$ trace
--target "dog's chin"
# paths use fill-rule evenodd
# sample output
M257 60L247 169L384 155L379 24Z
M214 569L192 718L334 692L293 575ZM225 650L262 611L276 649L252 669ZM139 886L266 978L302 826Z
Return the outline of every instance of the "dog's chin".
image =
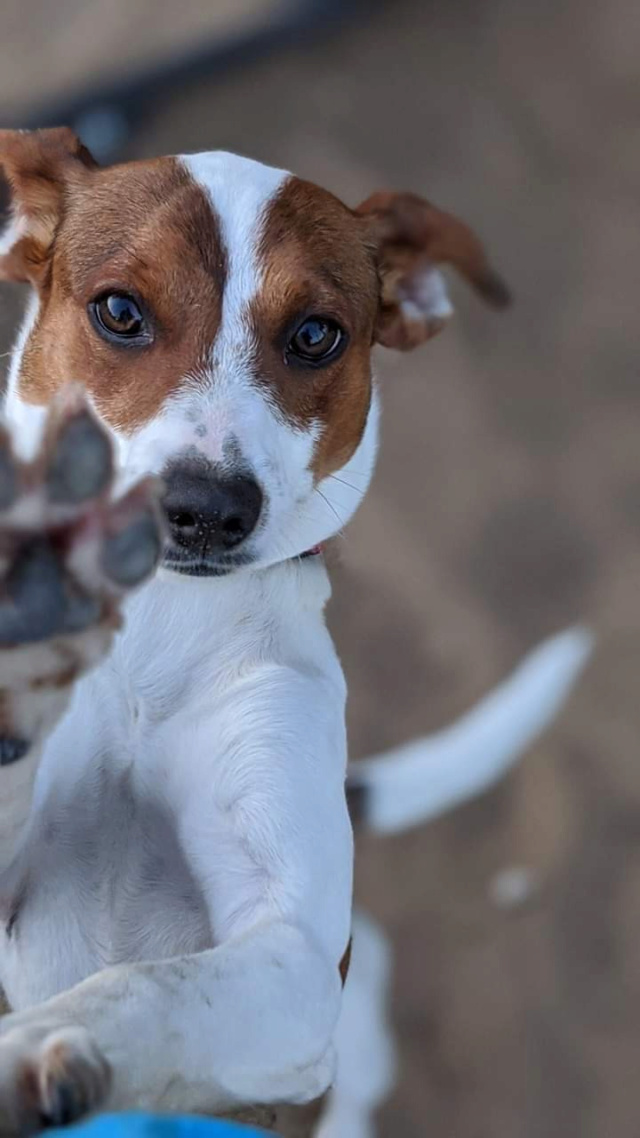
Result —
M232 567L224 566L220 566L206 561L190 562L175 561L170 559L165 559L163 563L163 568L175 573L185 576L198 577L220 577L227 576L234 571Z
M246 554L227 555L220 558L200 557L194 557L169 549L164 556L162 564L164 569L186 576L199 577L224 577L252 565L254 561L253 556Z

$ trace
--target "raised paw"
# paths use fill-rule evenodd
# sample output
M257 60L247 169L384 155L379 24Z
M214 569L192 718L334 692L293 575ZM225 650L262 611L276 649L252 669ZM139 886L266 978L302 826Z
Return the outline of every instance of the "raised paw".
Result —
M0 766L20 759L25 739L31 742L44 709L58 716L61 699L72 682L105 654L120 623L119 603L126 592L149 576L161 556L163 540L158 485L151 479L138 483L117 500L113 498L114 458L110 437L77 389L69 389L54 403L47 420L40 451L30 463L17 460L8 432L0 427Z
M10 1138L34 1134L49 1126L59 1126L74 1122L98 1108L105 1102L111 1083L110 1068L85 1028L66 1026L56 1030L35 1027L10 1029L0 1040L0 1136Z

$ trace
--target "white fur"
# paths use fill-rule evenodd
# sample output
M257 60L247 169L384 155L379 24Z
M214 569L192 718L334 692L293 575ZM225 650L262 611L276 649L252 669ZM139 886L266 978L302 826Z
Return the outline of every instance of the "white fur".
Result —
M440 322L450 319L454 311L453 306L449 298L445 279L443 275L438 269L432 267L426 269L412 281L410 295L404 296L401 300L400 306L405 317L409 321L423 322L425 318Z
M32 459L39 446L46 416L46 408L24 403L18 397L17 388L21 361L25 346L36 321L39 310L39 300L36 292L31 292L25 315L16 340L8 374L5 402L5 412L13 428L13 445L18 457L26 461Z
M317 1138L372 1138L374 1131L374 1113L388 1095L393 1085L396 1063L393 1039L388 1020L388 1002L392 965L391 949L383 930L357 909L353 915L353 945L351 963L335 1039L338 1061L338 1068L325 1113L320 1123Z

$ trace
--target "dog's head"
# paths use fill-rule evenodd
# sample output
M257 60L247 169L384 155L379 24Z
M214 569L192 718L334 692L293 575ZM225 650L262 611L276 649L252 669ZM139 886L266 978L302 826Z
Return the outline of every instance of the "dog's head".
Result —
M8 399L11 416L34 425L56 392L70 381L81 381L114 434L128 474L158 473L166 479L171 539L167 563L185 572L216 574L245 564L268 564L299 554L334 534L350 518L369 483L376 449L376 406L371 377L372 344L412 349L436 333L452 312L439 265L455 266L488 302L502 306L508 296L474 235L462 222L410 194L377 193L354 211L317 186L255 162L218 152L99 168L71 131L63 129L29 133L0 131L0 161L13 192L13 216L0 246L0 277L30 282L35 294L13 363Z

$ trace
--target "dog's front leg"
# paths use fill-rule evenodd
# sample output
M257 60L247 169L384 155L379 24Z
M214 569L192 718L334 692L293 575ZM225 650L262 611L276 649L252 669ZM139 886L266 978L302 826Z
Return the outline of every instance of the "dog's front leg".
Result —
M110 440L75 388L58 400L46 422L41 449L32 462L20 462L14 453L9 431L0 426L0 877L14 863L28 828L34 783L47 738L67 708L76 681L107 653L120 622L119 601L128 588L140 582L153 568L161 549L151 485L141 483L116 503L111 500L113 462Z
M123 966L98 973L75 988L30 1011L8 1016L2 1022L0 1044L0 1134L23 1135L43 1124L70 1122L95 1106L113 1109L144 1108L219 1113L256 1103L310 1101L324 1092L334 1075L330 1041L339 1011L341 984L338 969L309 935L292 925L278 922L257 927L241 938L207 952L158 963Z

